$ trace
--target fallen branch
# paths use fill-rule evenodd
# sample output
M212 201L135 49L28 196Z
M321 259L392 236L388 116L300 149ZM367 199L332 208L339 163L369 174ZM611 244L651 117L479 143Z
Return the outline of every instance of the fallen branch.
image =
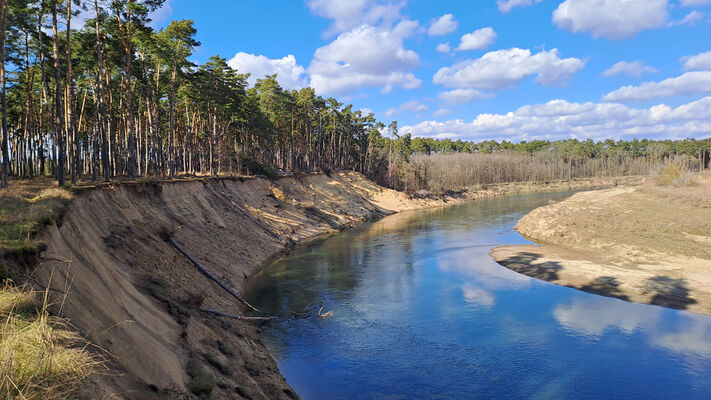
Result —
M232 296L252 310L256 312L261 312L255 307L250 304L229 287L212 274L190 255L176 242L172 236L168 236L167 239L170 244L196 266L201 273L219 285L223 289L229 293Z
M244 320L267 321L273 318L270 316L263 317L257 316L248 316L238 315L226 313L221 311L203 307L201 307L200 310L201 311L226 317L240 320Z

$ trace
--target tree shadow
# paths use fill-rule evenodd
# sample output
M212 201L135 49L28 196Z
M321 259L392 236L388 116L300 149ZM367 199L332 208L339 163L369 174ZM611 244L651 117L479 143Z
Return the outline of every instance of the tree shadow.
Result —
M677 279L664 276L656 276L647 280L645 287L644 293L655 293L649 303L665 307L680 309L685 309L690 305L698 302L689 296L690 292L688 288L686 279Z
M531 277L547 281L555 281L559 279L558 272L563 269L562 264L552 261L536 262L542 257L538 254L527 252L521 252L516 255L497 261L500 264L514 271Z
M590 293L604 296L617 298L622 300L629 301L629 297L621 292L619 288L620 284L616 277L606 276L600 276L582 286L577 288L581 290Z

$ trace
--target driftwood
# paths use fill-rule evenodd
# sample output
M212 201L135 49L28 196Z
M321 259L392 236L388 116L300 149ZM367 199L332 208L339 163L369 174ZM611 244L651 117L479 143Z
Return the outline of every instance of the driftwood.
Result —
M252 310L256 312L260 312L258 309L250 304L240 296L232 289L226 285L215 276L212 274L190 255L176 242L172 236L168 236L167 241L189 260L204 275L216 283L223 289L239 301Z
M226 317L240 320L257 321L268 321L273 318L270 316L263 317L257 316L248 316L238 315L226 313L221 311L203 307L201 307L200 310L201 311Z
M327 313L322 313L323 307L324 306L321 306L318 312L318 316L322 318L333 317L333 312L331 311L325 312Z

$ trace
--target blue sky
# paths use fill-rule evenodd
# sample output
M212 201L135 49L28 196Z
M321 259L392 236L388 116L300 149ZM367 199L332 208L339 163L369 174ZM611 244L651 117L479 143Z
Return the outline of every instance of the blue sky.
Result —
M285 88L313 87L324 97L333 96L360 109L372 111L380 121L399 120L402 133L445 138L515 140L578 138L659 138L708 137L711 133L711 73L711 0L481 0L463 1L399 0L304 0L238 1L230 0L170 0L155 16L154 26L161 28L174 19L194 19L201 45L192 58L200 64L216 53L228 59L233 67L260 77L268 73L278 73L278 79Z

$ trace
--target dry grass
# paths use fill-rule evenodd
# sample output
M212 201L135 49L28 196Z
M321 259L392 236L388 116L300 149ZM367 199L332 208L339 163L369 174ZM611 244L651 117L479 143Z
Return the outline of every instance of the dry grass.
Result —
M37 250L38 244L33 237L40 226L52 224L60 214L65 206L72 199L72 193L68 190L57 188L55 182L48 178L35 178L33 179L19 179L11 180L9 189L0 190L0 256L7 253L31 253Z
M565 201L535 210L519 222L517 229L525 235L539 241L577 249L603 251L607 256L636 263L654 262L661 253L670 255L711 259L711 180L711 172L690 174L696 185L673 186L674 177L668 185L659 185L652 181L634 189L601 191L578 194Z
M657 162L641 158L630 159L585 158L571 162L549 153L528 155L514 152L502 152L491 154L472 154L462 153L450 154L414 155L410 157L409 163L399 167L395 187L401 189L426 189L434 192L463 189L476 185L484 185L513 182L545 182L586 178L594 178L647 175L651 167L655 166Z
M711 208L711 171L706 171L703 173L697 173L683 172L677 177L669 181L669 185L658 184L655 179L653 184L649 183L639 188L640 192L652 195L672 204L675 203L696 208L705 209Z
M23 291L18 288L7 285L0 290L0 316L3 322L0 326L0 399L65 399L71 397L78 389L82 380L96 371L101 364L97 358L86 350L86 342L75 332L67 329L66 321L60 318L51 316L47 310L46 294L44 303L37 302L38 294Z

